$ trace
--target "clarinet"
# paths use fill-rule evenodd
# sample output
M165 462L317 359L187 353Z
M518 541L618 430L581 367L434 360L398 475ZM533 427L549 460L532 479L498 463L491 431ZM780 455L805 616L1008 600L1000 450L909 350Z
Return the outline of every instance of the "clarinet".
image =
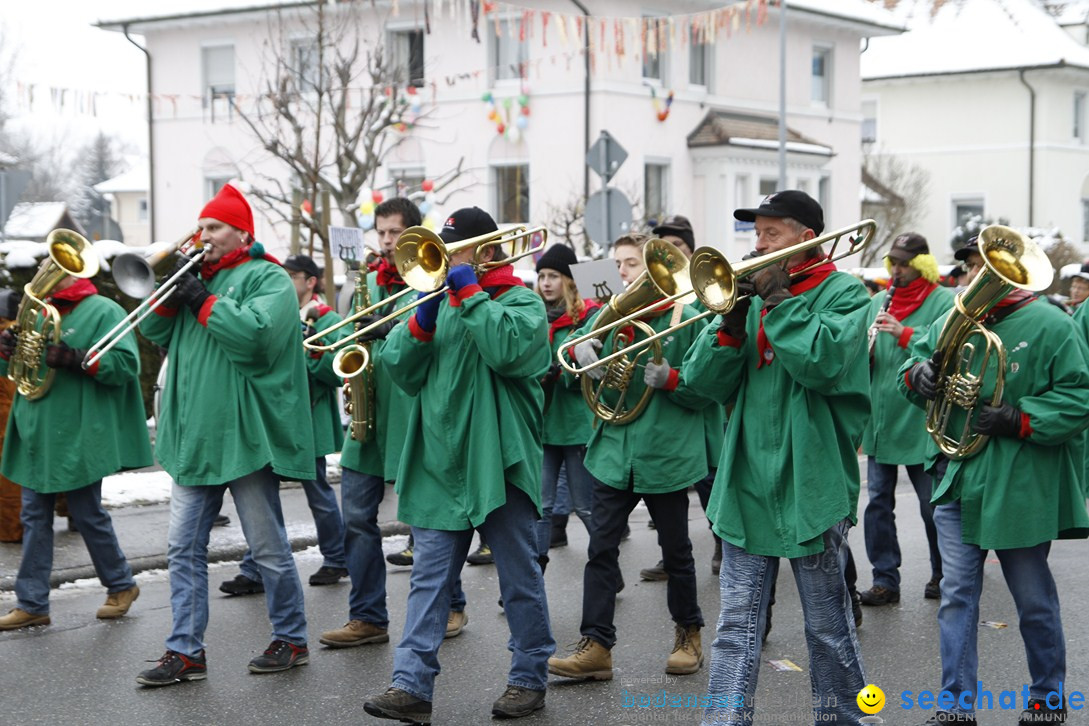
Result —
M876 318L868 332L868 351L870 360L872 365L877 336L879 332L876 326ZM891 304L896 287L896 277L890 279L885 299L879 312L887 312Z

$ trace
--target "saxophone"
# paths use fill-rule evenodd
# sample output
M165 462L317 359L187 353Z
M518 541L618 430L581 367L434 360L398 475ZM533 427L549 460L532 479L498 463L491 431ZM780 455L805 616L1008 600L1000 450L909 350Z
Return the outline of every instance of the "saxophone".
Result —
M334 373L346 381L344 412L351 417L350 434L353 440L363 443L370 441L375 429L375 382L371 356L371 341L358 344L351 344L342 348L335 356L332 365ZM357 271L353 301L355 315L371 306L370 294L366 279L366 268L361 266Z

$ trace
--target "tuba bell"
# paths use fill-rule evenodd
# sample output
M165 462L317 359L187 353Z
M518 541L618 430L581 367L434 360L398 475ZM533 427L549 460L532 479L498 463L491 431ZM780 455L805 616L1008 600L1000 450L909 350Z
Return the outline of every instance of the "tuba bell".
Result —
M15 383L18 392L28 400L38 400L47 394L54 378L54 370L45 364L46 346L61 342L61 326L60 315L56 308L44 300L65 277L89 278L97 274L99 267L98 256L87 239L72 230L58 229L51 232L46 239L48 254L31 281L24 286L24 296L17 313L15 329L19 338L9 366L8 378Z
M980 404L999 406L1002 401L1006 364L1006 351L999 337L981 323L993 307L1015 288L1035 292L1046 289L1052 283L1054 272L1050 260L1038 245L1011 228L993 224L982 230L977 241L984 266L975 279L956 296L953 309L943 327L935 348L935 355L940 355L937 395L927 406L926 426L934 441L948 458L958 460L979 454L989 437L973 431L972 427ZM995 371L992 398L988 403L979 400L985 388L985 378L992 367Z

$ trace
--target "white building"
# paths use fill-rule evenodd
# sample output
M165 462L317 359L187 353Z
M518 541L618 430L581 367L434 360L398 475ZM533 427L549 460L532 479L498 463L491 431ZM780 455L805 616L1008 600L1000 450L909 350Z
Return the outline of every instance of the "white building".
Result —
M413 185L464 164L457 191L441 201L435 219L461 206L478 205L493 212L500 223L546 223L555 208L568 206L587 192L584 163L586 144L607 129L630 154L611 183L635 201L648 218L678 212L692 218L698 242L714 243L735 258L752 246L751 233L734 227L733 208L752 205L776 188L778 176L779 9L761 0L634 3L618 0L585 0L591 17L584 19L574 0L526 0L520 7L499 3L478 21L480 42L474 41L469 0L437 0L423 6L405 1L355 4L365 9L361 37L380 37L402 60L425 117L387 158L375 186L402 179ZM241 106L252 102L269 72L270 47L284 38L304 66L308 51L302 2L274 11L269 6L167 14L157 2L153 16L106 22L102 26L144 35L151 60L154 109L154 239L169 239L191 226L200 207L227 178L272 175L290 185L288 175L265 155L225 101L230 96ZM903 27L881 8L863 0L792 0L788 7L786 70L787 187L805 189L824 203L829 228L851 224L859 219L861 98L859 48L864 38L899 32ZM522 95L530 107L524 129L499 135L483 96L489 93L503 122L517 126ZM261 218L256 234L275 250L286 245L288 225ZM590 71L588 99L581 26L590 27ZM642 52L657 36L662 52ZM343 12L345 2L325 6L329 13ZM600 188L596 175L589 175L588 191Z
M970 0L942 5L932 17L930 1L902 0L899 11L910 24L910 31L895 37L874 38L862 54L864 129L874 155L890 154L929 171L930 181L923 219L916 230L928 238L942 260L951 256L946 244L952 229L969 214L1005 219L1017 227L1059 228L1067 239L1077 243L1089 239L1089 153L1086 103L1089 96L1089 50L1086 46L1086 2L1050 3L1065 12L1050 14L1042 0Z
M146 247L151 241L150 232L148 188L148 166L146 162L139 162L126 172L95 185L94 189L110 201L110 216L119 224L125 245Z

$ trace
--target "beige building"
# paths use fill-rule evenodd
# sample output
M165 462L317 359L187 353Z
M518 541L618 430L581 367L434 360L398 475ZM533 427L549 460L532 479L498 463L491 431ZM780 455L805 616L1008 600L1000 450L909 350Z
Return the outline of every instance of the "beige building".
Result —
M148 178L148 167L146 162L140 162L128 171L94 186L95 190L106 197L110 202L110 215L120 226L124 243L130 246L146 246L151 242L149 217Z

